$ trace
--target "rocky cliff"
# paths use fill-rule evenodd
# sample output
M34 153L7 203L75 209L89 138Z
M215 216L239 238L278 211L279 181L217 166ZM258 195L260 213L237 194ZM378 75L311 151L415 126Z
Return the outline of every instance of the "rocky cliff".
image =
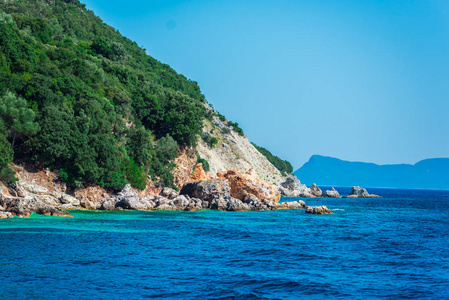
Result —
M204 121L202 137L198 142L197 149L199 155L208 161L210 168L209 173L214 174L236 168L245 171L253 169L262 180L279 185L286 180L286 177L282 176L279 170L274 167L249 141L246 135L240 135L232 129L227 120L220 119L213 108L206 104L206 108L211 112L212 118ZM216 144L212 146L204 140L216 139Z
M98 186L85 186L77 188L67 188L66 184L62 182L57 174L47 169L35 169L31 166L13 166L20 180L8 188L0 183L0 219L16 217L28 217L34 212L43 215L66 217L72 217L67 210L77 210L81 209L96 210L180 210L187 211L207 209L230 211L270 211L280 209L306 209L307 207L303 200L279 203L281 193L274 184L261 180L252 169L246 172L235 169L219 173L215 176L206 174L203 170L201 164L197 164L194 171L183 185L180 192L167 187L161 188L156 186L150 181L143 191L134 190L128 183L120 193L113 193Z

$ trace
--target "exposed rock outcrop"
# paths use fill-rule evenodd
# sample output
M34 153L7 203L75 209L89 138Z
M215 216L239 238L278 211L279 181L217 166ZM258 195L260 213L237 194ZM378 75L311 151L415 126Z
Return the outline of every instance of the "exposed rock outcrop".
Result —
M340 194L336 191L334 187L332 187L332 190L327 190L323 193L322 197L335 198L340 198Z
M322 190L314 183L313 183L310 188L310 191L313 196L317 197L321 197L322 195Z
M252 169L244 173L237 169L233 169L226 172L221 172L217 173L217 176L227 180L231 189L231 196L240 200L242 200L249 195L253 195L260 200L265 199L277 203L280 199L280 193L275 185L259 179L255 171Z
M193 174L191 175L190 179L194 181L205 180L213 179L216 178L216 177L209 174L205 174L207 173L204 171L202 163L199 163L195 165Z
M16 183L9 189L0 184L0 218L23 217L28 217L34 212L44 215L55 216L71 216L66 210L82 209L99 210L173 210L194 211L204 209L231 211L271 211L279 209L306 209L304 201L286 202L279 204L280 194L276 186L260 179L253 169L245 172L235 169L220 173L215 178L211 175L204 172L200 163L197 171L198 178L206 178L208 179L184 183L180 193L174 189L166 187L156 187L150 180L145 190L141 191L133 189L128 183L120 193L114 194L98 186L81 187L69 192L63 182L59 182L58 177L49 171L28 172L22 169L19 174L23 180ZM308 191L300 182L292 180L284 185L286 189ZM190 174L189 180L196 178ZM42 180L41 176L46 176L47 180Z
M310 189L306 185L302 184L296 176L292 175L285 180L287 181L282 182L278 188L282 196L291 197L314 197L311 192Z
M276 204L276 208L279 209L306 209L307 207L304 201L300 200L299 201L295 201L279 203Z
M306 212L306 213L318 215L325 214L334 214L334 212L329 209L325 206L320 206L316 207L307 207Z
M183 187L180 192L181 195L187 195L190 197L194 197L206 202L211 202L215 200L229 200L231 197L231 189L227 181L223 179L211 179L213 180L199 181L186 183Z
M1 211L0 214L0 219L4 219L13 218L14 216L13 214L9 212L5 212Z
M237 134L226 120L218 118L215 114L211 120L204 120L203 133L207 133L209 136L217 138L218 142L215 146L211 147L200 138L196 148L200 156L208 161L210 166L209 174L215 174L219 172L223 172L235 168L245 171L250 169L254 169L259 178L271 183L278 185L285 181L285 177L269 162L267 158L263 155L251 144L246 136ZM205 108L214 114L215 110L206 103Z
M376 198L380 197L379 195L371 194L369 194L365 188L362 188L358 186L354 186L351 191L349 195L342 198Z
M4 210L4 212L7 212L14 216L23 217L28 217L34 212L43 215L57 216L68 217L72 216L67 212L45 203L38 197L25 197L27 198L4 196L6 195L0 195L0 205Z

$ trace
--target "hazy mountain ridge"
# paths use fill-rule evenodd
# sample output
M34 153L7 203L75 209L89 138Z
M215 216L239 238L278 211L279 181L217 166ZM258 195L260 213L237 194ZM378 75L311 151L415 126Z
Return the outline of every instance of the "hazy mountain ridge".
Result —
M367 187L376 187L434 189L449 189L449 158L435 158L422 160L413 165L409 164L399 164L379 165L372 163L344 161L336 158L317 155L313 155L310 160L293 173L304 183L309 184L316 183L322 185L345 186L352 186L357 185Z

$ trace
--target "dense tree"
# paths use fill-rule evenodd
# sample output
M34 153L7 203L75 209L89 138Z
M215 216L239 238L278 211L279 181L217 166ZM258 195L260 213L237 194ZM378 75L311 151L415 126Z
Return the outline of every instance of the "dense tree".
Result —
M13 152L5 134L6 130L3 120L0 119L0 180L5 181L8 185L14 181L14 175L15 173L9 166L13 159Z
M0 115L5 127L1 137L2 170L6 170L13 157L12 146L15 151L16 158L39 162L60 172L60 176L71 185L78 186L86 182L99 184L119 190L129 181L134 187L143 188L149 175L167 185L173 185L172 171L178 145L195 145L197 134L201 132L204 109L202 104L205 100L196 82L191 81L148 55L132 41L124 37L113 28L105 24L77 0L35 1L0 1Z
M264 148L256 145L257 144L252 143L255 148L262 154L282 173L288 173L288 174L293 172L293 168L289 161L283 160L277 156L273 155L271 152Z
M0 97L0 117L3 121L3 122L7 136L12 139L12 148L14 148L15 143L16 139L21 137L23 135L29 136L34 135L38 132L39 126L35 121L35 114L32 109L28 108L28 104L26 100L21 97L14 94L8 91L4 96Z

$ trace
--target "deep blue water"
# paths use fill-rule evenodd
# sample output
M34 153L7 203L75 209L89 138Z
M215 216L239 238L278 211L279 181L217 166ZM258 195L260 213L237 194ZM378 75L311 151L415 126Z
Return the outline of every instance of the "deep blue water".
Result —
M449 299L449 191L441 191L369 189L369 192L384 195L383 199L304 199L308 205L325 205L336 211L335 215L316 216L305 214L303 210L282 210L275 212L245 212L237 213L212 211L190 212L73 212L74 219L46 217L34 215L29 219L13 219L0 221L0 298L43 299L90 299L105 298L109 299L162 298L205 299L209 298L232 299L289 299L304 298L317 299L340 298L368 299L372 298ZM341 194L347 194L350 190L339 188Z

